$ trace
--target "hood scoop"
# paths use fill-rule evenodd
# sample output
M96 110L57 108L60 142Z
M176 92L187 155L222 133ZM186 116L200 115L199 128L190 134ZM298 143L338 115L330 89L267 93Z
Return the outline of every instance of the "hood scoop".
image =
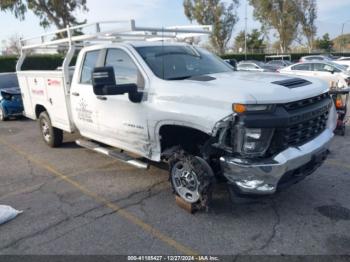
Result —
M190 80L199 81L206 82L211 81L217 79L211 76L205 75L200 75L198 76L194 76L190 78L187 79Z
M312 84L311 82L304 79L298 78L292 78L290 79L279 81L272 82L272 84L280 85L291 89L294 88L296 88Z

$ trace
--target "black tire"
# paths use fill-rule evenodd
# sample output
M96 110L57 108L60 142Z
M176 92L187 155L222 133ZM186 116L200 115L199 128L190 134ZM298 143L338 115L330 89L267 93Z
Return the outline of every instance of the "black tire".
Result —
M39 125L42 135L44 142L49 146L53 148L58 147L62 144L63 138L63 131L59 129L52 126L50 118L47 112L42 112L39 116Z
M2 107L0 107L0 121L7 121L8 119L9 118L5 117L5 113Z
M345 124L342 128L341 133L342 136L345 136L346 132L346 129Z
M212 194L212 191L215 180L214 174L212 169L210 166L203 158L189 154L182 150L180 150L173 153L169 160L170 170L170 179L173 190L173 192L187 202L194 205L196 210L208 209ZM185 193L179 193L178 188L180 187L185 188ZM186 178L185 177L184 173L187 173ZM180 173L183 175L181 177Z

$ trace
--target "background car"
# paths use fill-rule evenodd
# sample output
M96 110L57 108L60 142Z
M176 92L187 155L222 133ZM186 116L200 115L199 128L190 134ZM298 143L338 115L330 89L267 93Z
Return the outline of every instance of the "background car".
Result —
M24 110L22 101L21 94L18 84L17 75L14 73L10 73L8 74L0 74L0 121L4 121L11 117L15 117L22 116Z
M308 62L298 63L294 65L281 69L280 73L286 74L290 74L304 76L308 76L320 78L328 81L330 85L334 85L335 82L338 87L346 87L350 85L350 72L346 70L346 68L341 65L332 62L326 61L322 62L314 61L312 62Z
M347 70L350 70L350 57L342 57L334 61L335 63L340 64L347 67Z
M269 65L279 67L280 69L288 66L292 65L293 63L287 60L272 60L266 63L266 65Z
M237 69L239 71L244 71L263 72L277 72L279 68L278 66L272 65L268 65L262 62L258 61L243 61L239 63L238 62Z
M316 61L333 61L333 58L329 56L325 55L309 55L311 56L307 56L301 57L299 62L303 62Z

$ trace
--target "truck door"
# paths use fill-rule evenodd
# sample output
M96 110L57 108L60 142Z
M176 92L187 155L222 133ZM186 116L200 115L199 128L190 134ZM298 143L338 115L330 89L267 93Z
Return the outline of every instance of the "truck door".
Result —
M75 125L82 135L93 138L95 135L99 133L98 118L96 108L96 97L93 91L92 82L92 73L94 68L98 65L99 59L101 52L100 50L94 50L92 51L87 51L83 59L82 66L80 69L79 79L75 79L75 81L71 88L70 94L71 100L71 109L73 118ZM78 68L75 70L79 70Z
M100 131L107 143L118 147L127 149L145 156L150 153L149 140L147 125L147 100L140 103L134 103L129 100L127 93L123 95L105 96L96 100L96 106L98 110L98 115ZM145 76L137 65L136 61L128 50L120 48L110 48L106 53L105 66L113 66L117 84L127 84L133 83L137 84L139 89L146 89Z

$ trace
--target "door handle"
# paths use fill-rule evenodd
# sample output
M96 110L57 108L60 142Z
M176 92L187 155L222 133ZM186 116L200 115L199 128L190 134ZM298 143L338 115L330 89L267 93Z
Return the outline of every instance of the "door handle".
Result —
M79 96L80 94L76 92L72 92L72 95L75 96Z
M104 101L108 100L107 99L107 97L103 96L97 96L97 99Z

